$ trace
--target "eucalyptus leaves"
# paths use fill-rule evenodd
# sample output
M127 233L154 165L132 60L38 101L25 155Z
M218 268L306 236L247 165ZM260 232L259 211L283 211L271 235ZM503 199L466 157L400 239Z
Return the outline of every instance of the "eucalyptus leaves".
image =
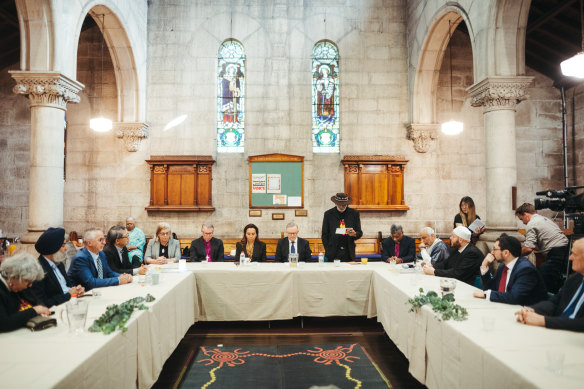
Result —
M447 320L452 319L458 321L466 320L468 315L467 310L459 305L454 304L455 299L453 294L447 294L443 297L440 297L435 291L429 291L424 295L424 291L421 287L419 290L421 294L410 299L408 301L412 306L409 311L411 312L418 309L424 305L431 304L433 310L436 314L437 318L441 320Z
M141 310L145 310L149 308L142 302L151 302L155 300L153 296L149 294L145 297L136 297L120 304L115 304L109 305L104 313L97 319L94 322L89 329L90 332L102 332L105 334L109 334L113 332L117 329L121 329L123 332L127 331L125 324L129 319L135 309Z

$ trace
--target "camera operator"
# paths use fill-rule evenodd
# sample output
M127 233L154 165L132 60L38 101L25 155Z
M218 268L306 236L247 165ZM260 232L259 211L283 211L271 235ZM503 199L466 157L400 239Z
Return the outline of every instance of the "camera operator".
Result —
M548 292L556 294L564 282L562 276L565 269L565 261L568 255L568 246L569 242L567 238L560 228L551 220L538 214L533 204L528 203L524 203L515 210L515 214L526 226L526 238L522 248L521 255L529 255L534 249L545 256L545 260L539 269Z

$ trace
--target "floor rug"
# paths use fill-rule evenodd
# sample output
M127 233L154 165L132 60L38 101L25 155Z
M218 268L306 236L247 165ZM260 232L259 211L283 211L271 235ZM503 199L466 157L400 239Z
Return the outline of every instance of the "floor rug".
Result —
M371 359L363 347L356 344L298 345L249 346L230 347L201 347L196 350L178 386L182 388L283 388L341 388L391 388L390 384Z

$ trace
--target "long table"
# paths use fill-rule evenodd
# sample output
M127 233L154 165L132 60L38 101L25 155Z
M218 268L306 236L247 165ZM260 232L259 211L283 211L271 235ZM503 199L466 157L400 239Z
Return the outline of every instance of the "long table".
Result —
M102 289L102 296L91 300L88 323L101 314L107 305L150 293L157 298L147 311L135 313L127 324L128 332L108 335L87 333L78 337L70 335L64 325L37 333L31 333L24 329L0 335L1 362L0 386L63 388L69 387L92 388L97 387L148 388L155 382L165 361L174 350L188 329L195 321L270 320L288 319L298 316L345 316L362 315L376 317L392 340L410 361L409 370L414 377L430 388L552 387L579 388L584 379L584 334L525 326L516 322L513 313L520 307L494 303L472 297L473 287L458 281L455 293L456 302L469 310L468 321L439 321L427 306L413 313L407 300L419 293L419 289L439 291L439 278L417 274L404 274L384 263L370 263L365 265L305 263L293 269L284 264L270 263L239 267L232 263L188 263L186 271L180 273L174 264L163 273L160 285L145 287L134 284ZM565 354L564 373L559 375L547 370L547 350L562 350ZM495 319L494 330L483 330L483 316Z

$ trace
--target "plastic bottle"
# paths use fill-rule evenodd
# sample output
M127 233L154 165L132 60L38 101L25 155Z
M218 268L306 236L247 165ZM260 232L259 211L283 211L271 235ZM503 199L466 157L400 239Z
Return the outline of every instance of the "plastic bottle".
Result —
M240 261L240 265L244 265L245 261L245 254L242 252L241 252L239 260Z
M73 305L76 305L78 303L78 299L76 294L72 294L70 299L70 303Z
M324 254L321 252L319 252L318 259L319 265L325 264L324 263Z

